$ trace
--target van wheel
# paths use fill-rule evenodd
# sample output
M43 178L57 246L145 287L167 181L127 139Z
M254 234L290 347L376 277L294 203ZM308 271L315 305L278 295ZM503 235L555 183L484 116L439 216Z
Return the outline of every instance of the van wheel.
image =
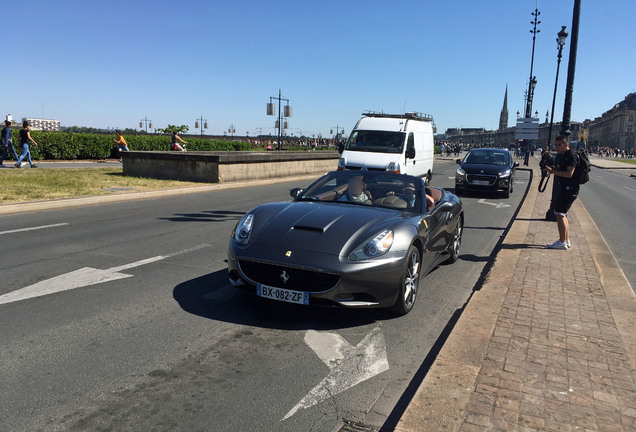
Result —
M429 173L427 173L425 180L425 186L430 186L430 184L432 179L432 175L429 171Z

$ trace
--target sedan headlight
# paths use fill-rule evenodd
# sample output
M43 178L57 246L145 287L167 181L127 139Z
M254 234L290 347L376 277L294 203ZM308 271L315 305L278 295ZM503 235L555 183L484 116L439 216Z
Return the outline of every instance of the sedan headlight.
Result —
M243 245L247 244L249 240L252 231L254 218L252 214L247 214L239 221L235 228L233 235L234 240Z
M368 239L364 242L350 254L349 259L355 261L379 257L387 253L390 249L392 245L394 236L392 230L385 230Z
M345 170L346 166L346 163L344 158L342 156L338 161L337 170Z
M456 174L460 176L464 176L466 174L464 170L463 170L460 165L460 167L457 168Z
M501 173L500 172L500 177L507 177L511 175L511 170L509 169L505 171Z

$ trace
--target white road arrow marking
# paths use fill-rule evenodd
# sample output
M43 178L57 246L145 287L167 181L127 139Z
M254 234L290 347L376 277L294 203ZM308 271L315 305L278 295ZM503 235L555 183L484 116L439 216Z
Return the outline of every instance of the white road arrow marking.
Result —
M322 401L342 392L368 379L389 369L385 343L381 328L378 326L369 332L362 341L354 347L341 336L335 333L320 333L309 329L305 335L305 342L330 369L329 374L315 387L295 406L285 415L284 420L292 416L300 409L305 409L317 404Z
M488 202L484 199L481 199L477 201L479 203L495 206L495 208L500 208L511 207L511 205L505 204L503 202L495 203Z
M209 246L208 244L204 244L185 250L163 256L158 256L119 266L104 270L94 268L86 267L61 275L45 280L29 286L0 296L0 304L9 303L74 289L106 282L131 277L134 275L121 273L121 271L162 260L171 257L194 251Z

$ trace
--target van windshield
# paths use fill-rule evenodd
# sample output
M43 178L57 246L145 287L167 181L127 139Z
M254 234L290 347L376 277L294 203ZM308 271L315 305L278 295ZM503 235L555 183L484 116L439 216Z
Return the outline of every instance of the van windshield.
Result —
M405 139L405 133L399 132L375 131L355 130L346 142L345 149L351 151L360 151L386 153L402 153Z

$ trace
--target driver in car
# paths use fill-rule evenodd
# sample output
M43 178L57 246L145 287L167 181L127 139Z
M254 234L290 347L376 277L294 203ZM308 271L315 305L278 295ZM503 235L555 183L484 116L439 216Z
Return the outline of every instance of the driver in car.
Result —
M369 205L372 203L370 192L366 191L366 186L362 177L363 176L355 176L350 178L349 179L347 188L345 192L337 201L350 202L357 202Z

